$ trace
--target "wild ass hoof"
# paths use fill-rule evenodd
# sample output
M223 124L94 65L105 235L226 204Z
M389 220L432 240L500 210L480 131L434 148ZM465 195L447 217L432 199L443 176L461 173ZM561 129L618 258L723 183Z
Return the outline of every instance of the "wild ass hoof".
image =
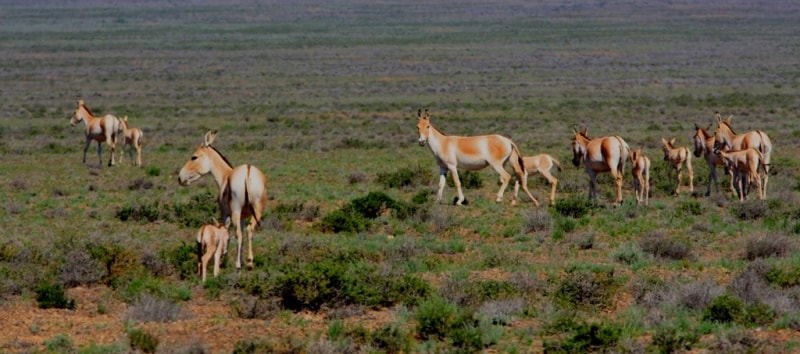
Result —
M462 201L460 203L458 197L454 197L453 201L453 205L461 206L466 205L468 205L469 202L468 201L466 198Z

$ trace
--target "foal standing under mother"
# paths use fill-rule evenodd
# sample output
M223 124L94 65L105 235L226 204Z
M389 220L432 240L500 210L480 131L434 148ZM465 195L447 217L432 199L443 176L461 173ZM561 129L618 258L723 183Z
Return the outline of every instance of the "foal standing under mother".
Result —
M462 205L465 200L457 170L459 168L475 171L491 165L499 175L502 184L497 194L496 202L500 202L512 176L504 169L505 162L510 162L525 192L538 207L539 202L532 196L527 187L527 176L520 152L517 147L509 138L498 135L487 135L466 137L445 135L431 125L427 109L424 115L418 110L418 120L419 142L421 146L428 145L440 167L440 178L436 201L441 201L443 189L446 183L446 173L450 172L458 194L455 205ZM517 195L514 193L512 205L516 204Z
M766 133L759 130L749 131L742 134L737 134L731 127L731 115L724 121L718 113L717 118L719 125L715 132L715 150L720 150L725 147L732 151L745 150L749 148L754 148L760 152L763 156L764 174L762 188L760 195L766 198L766 190L769 177L770 157L772 149L772 144L770 139Z
M78 105L71 118L70 125L73 126L82 120L85 125L85 144L83 152L83 162L85 165L87 151L92 141L97 141L97 149L100 167L102 166L101 145L104 142L108 144L110 148L111 155L108 166L116 165L114 155L117 135L120 130L120 122L118 118L113 115L109 114L99 118L94 116L89 108L81 98Z
M256 167L249 164L240 165L234 168L212 145L217 133L209 131L205 135L203 145L197 148L181 170L179 174L179 184L186 186L199 179L208 173L212 175L219 189L219 195L218 199L223 223L232 222L236 229L237 245L237 259L236 266L237 270L241 269L242 259L242 235L242 230L248 217L252 219L246 227L248 242L248 251L247 266L252 267L253 260L252 243L252 237L266 203L266 176Z
M573 156L573 163L577 168L583 160L586 171L589 175L590 179L589 199L597 199L596 188L596 177L598 173L610 172L614 178L617 189L616 204L622 204L622 188L625 162L628 158L630 149L627 143L620 136L609 136L600 138L590 139L587 135L587 127L580 131L572 127L575 134L572 142Z

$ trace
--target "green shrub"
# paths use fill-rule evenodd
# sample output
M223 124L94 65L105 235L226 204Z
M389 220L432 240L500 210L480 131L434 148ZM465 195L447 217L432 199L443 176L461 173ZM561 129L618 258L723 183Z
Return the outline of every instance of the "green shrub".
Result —
M748 326L766 326L772 323L776 317L776 313L770 306L759 301L757 301L745 307L745 315L741 324Z
M724 323L741 322L745 313L744 304L737 297L727 294L723 294L713 300L706 308L703 313L703 319L708 321Z
M688 241L683 241L674 239L662 232L657 231L646 236L640 241L639 246L641 250L660 258L675 260L680 260L689 258L691 254L690 245Z
M75 299L70 299L67 297L63 284L44 282L35 289L36 299L39 308L46 309L50 308L69 309L74 309L76 305Z
M388 324L377 329L372 333L370 342L374 347L382 350L388 353L395 353L410 352L411 344L411 339L407 330L395 325Z
M178 273L181 279L189 279L197 274L198 259L196 242L188 243L181 240L181 244L162 250L161 257L168 260L171 265ZM227 259L227 257L223 257L223 259Z
M566 217L579 218L587 214L591 209L591 201L585 198L573 194L566 198L562 198L557 200L554 207L558 214Z
M54 337L50 339L44 341L45 346L49 352L56 353L74 353L75 351L74 344L70 338L63 334L59 334Z
M148 332L141 329L132 329L128 331L128 337L131 349L135 351L140 351L144 353L155 353L157 349L159 342L158 338Z
M788 288L800 285L800 268L789 266L774 266L766 273L765 278L768 283L784 288Z
M391 302L404 304L408 306L416 306L430 296L434 290L425 280L411 275L404 275L396 280L392 281L387 296Z
M703 207L701 203L697 200L691 199L693 200L681 200L676 209L676 213L678 217L693 216L698 216L703 214Z
M397 218L402 220L415 213L417 206L410 204L396 201L382 192L370 192L365 196L354 199L349 203L325 216L315 227L322 232L349 232L356 233L365 231L371 226L371 219L377 218L389 210L394 210L394 214Z
M615 346L621 337L622 329L618 326L602 323L578 323L576 327L572 328L571 335L564 339L559 341L545 341L544 346L545 352L581 353L582 352L601 352L608 348Z
M160 168L159 168L155 166L149 166L146 170L147 177L148 176L153 177L160 176Z
M91 244L87 246L88 251L92 258L98 261L105 267L106 273L101 282L106 285L116 288L119 284L121 280L131 278L143 273L143 268L136 255L132 252L125 249L120 244Z
M316 229L322 232L335 233L345 232L350 233L359 233L367 230L371 224L370 220L355 211L351 208L346 207L334 211L324 216L320 222L315 225Z
M415 318L418 324L417 332L422 339L436 338L441 339L445 338L456 321L458 313L458 307L441 297L436 296L421 303L417 308L415 312Z
M404 167L393 172L379 173L377 175L377 182L387 188L396 188L426 185L433 179L433 174L429 168L425 168L419 165L416 168Z
M652 337L652 346L656 348L658 353L673 353L685 350L691 349L692 345L699 340L699 335L693 329L686 330L682 330L670 325L657 328Z
M615 291L618 286L614 276L614 272L613 268L603 269L580 269L575 268L567 270L568 272L559 283L554 297L564 305L575 306L604 307L609 305Z
M158 201L154 201L153 203L135 206L125 206L118 210L115 217L124 222L129 220L141 222L154 222L158 220L168 220L168 212L162 204Z

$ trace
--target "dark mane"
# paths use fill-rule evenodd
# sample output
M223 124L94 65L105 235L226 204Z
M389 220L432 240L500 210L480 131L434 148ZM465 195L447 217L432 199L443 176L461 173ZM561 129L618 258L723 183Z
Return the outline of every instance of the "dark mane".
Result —
M93 117L95 116L88 106L84 103L82 106L88 113L89 115Z
M211 146L209 146L212 150L216 152L230 168L234 168L233 167L227 158L218 151L215 147Z
M736 132L729 123L725 122L724 122L725 124L734 136L735 135L739 135Z

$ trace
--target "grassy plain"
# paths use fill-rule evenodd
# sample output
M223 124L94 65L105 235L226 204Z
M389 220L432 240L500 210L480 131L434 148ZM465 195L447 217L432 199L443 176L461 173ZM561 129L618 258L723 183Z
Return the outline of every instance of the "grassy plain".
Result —
M608 350L622 352L694 351L793 351L800 345L800 280L798 251L800 171L800 52L800 8L789 0L758 4L705 1L642 2L412 1L399 4L365 1L234 3L146 1L119 3L37 0L0 5L0 192L0 308L16 317L0 330L0 352L58 351L65 348L89 352L128 351L139 329L160 340L161 352L299 351L314 352L411 352L460 351L519 352ZM193 249L197 222L211 222L216 187L210 177L191 187L179 187L176 174L208 129L219 130L216 146L233 164L252 163L267 174L270 206L255 241L256 268L237 274L229 261L220 278L203 286L184 256ZM497 178L489 169L476 173L483 186L466 190L468 207L432 203L437 169L428 149L417 145L416 110L428 107L433 124L450 135L498 133L512 137L525 154L550 153L562 161L557 208L494 202ZM738 204L726 193L704 197L708 169L703 159L694 159L696 193L673 196L659 145L662 136L689 147L694 124L711 125L716 112L732 116L737 130L762 129L776 143L767 200ZM630 174L626 173L623 205L613 208L612 180L602 175L598 205L585 204L588 184L584 171L569 164L572 126L587 127L591 136L619 134L633 147L642 146L653 162L651 207L635 207ZM128 115L132 125L145 130L144 167L98 167L94 144L82 166L83 128L67 125L80 97L98 114ZM393 209L368 222L365 232L322 232L326 218L372 191L414 207L409 217ZM37 309L37 289L62 285L77 302L77 310ZM183 313L163 321L147 316L157 304ZM396 189L380 181L413 171L411 184ZM546 200L547 184L535 176L530 185L540 202Z

